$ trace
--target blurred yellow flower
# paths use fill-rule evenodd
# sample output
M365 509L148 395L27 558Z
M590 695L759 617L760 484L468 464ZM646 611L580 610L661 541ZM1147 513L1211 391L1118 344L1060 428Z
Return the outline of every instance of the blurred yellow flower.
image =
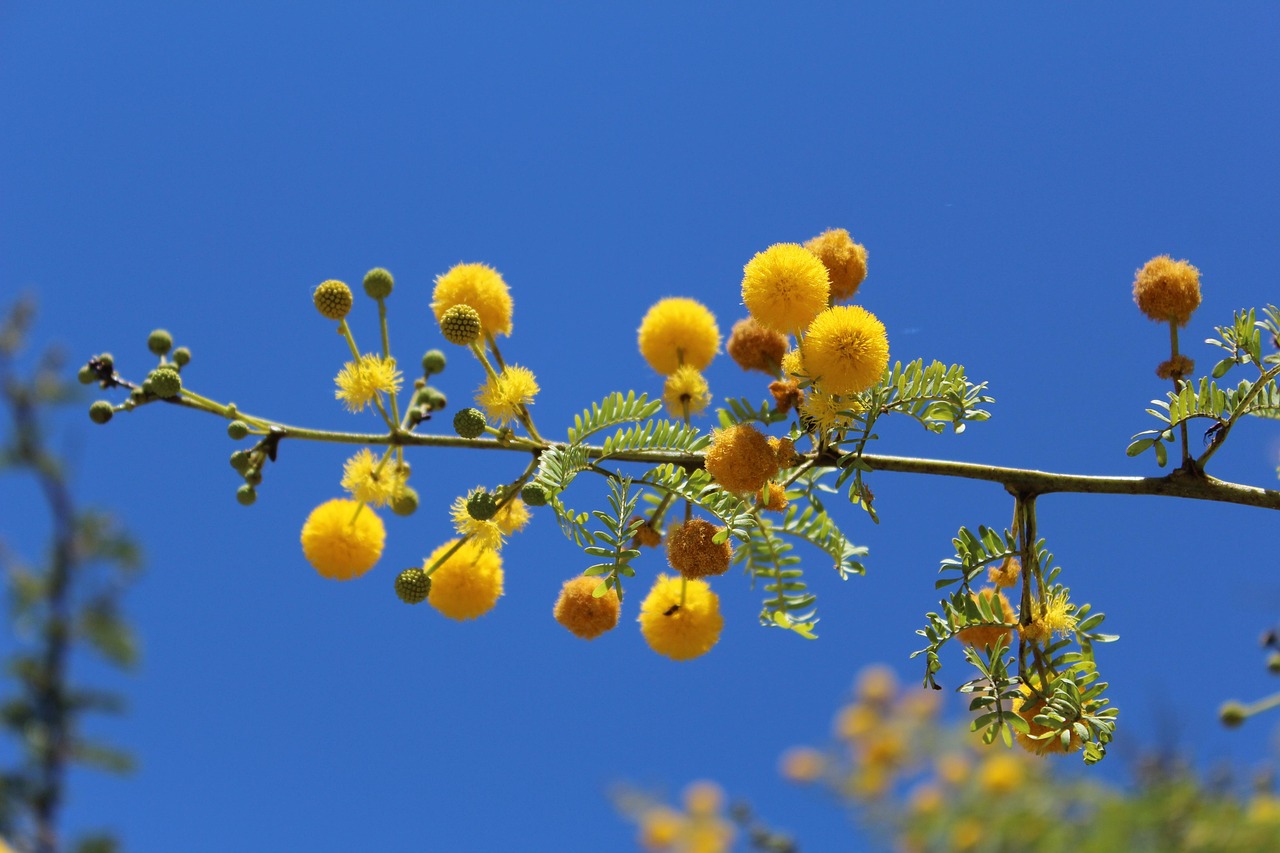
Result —
M821 778L825 770L827 761L825 755L818 750L808 747L792 747L782 754L779 764L780 773L784 779L794 783L812 783Z

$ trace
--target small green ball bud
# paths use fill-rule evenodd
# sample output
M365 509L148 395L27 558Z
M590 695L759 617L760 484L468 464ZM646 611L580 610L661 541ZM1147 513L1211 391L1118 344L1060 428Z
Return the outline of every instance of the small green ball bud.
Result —
M406 486L392 500L390 504L392 510L396 515L403 516L409 516L416 512L419 502L419 497L417 492L413 488Z
M521 498L528 506L543 506L547 504L549 497L546 487L537 482L525 483L521 490Z
M170 367L161 367L151 372L147 381L150 385L150 392L163 399L169 399L179 394L182 386L179 374L176 370Z
M421 568L410 568L400 572L395 581L395 590L398 597L407 604L417 604L427 599L431 586L431 579Z
M161 329L156 329L151 332L148 338L147 345L149 350L156 355L164 355L170 350L173 344L172 336L167 330Z
M172 351L171 359L181 368L190 362L191 356L190 348L185 347L179 347Z
M230 455L230 464L237 472L243 475L249 470L251 459L251 453L247 450L237 450Z
M487 426L486 418L482 412L470 406L459 411L453 418L453 426L456 433L462 437L472 439L483 435Z
M481 329L481 321L478 312L470 306L463 304L451 306L440 319L441 330L445 339L451 343L462 346L469 345L479 337Z
M1267 669L1272 674L1280 674L1280 651L1270 653L1267 659Z
M244 478L247 484L254 486L260 485L263 479L263 476L260 469L249 469L244 474Z
M1247 718L1248 714L1247 710L1241 703L1230 701L1223 704L1219 711L1219 716L1220 720L1226 727L1233 728L1239 727Z
M443 372L446 366L446 356L441 350L433 349L426 352L423 356L422 361L422 365L424 372L427 376Z
M437 389L430 386L428 386L419 392L421 403L426 405L434 411L444 410L447 406L447 397Z
M234 420L227 426L227 432L230 438L237 441L244 439L249 433L249 428L248 424L240 420Z
M103 369L109 372L114 370L114 360L111 353L104 353L96 357L97 359L102 366Z
M89 416L92 421L97 424L105 424L111 420L114 414L114 408L110 402L103 400L93 402L89 409Z
M313 296L314 303L318 311L325 317L332 320L343 320L351 310L353 303L353 296L349 287L343 282L336 280L328 280L316 287Z
M256 500L256 491L254 487L248 484L244 484L237 489L236 496L237 501L242 505L247 506L252 505Z
M367 272L363 280L363 286L367 295L375 299L383 299L390 295L394 285L394 281L390 272L383 268L374 268Z
M486 521L492 519L497 512L498 502L495 495L484 490L477 490L469 495L466 502L466 509L471 518L480 521Z
M97 379L97 375L93 368L86 364L78 369L77 378L80 384L89 385Z

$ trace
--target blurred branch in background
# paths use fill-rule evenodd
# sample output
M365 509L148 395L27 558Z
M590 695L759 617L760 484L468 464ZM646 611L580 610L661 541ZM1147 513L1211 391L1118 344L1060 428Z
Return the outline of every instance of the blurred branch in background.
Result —
M55 349L46 350L25 371L19 361L35 317L34 300L25 297L14 305L0 323L0 392L9 422L0 434L0 474L32 476L45 504L24 507L17 499L5 498L7 521L28 531L40 528L40 509L48 513L50 548L36 563L27 562L0 538L0 569L3 573L12 631L4 659L6 679L0 709L0 728L18 743L12 766L0 767L0 835L18 850L36 853L110 853L120 846L109 833L96 833L65 845L58 827L66 800L68 769L78 764L112 772L127 772L133 766L131 755L85 737L83 720L93 712L120 713L125 705L119 694L72 683L70 669L81 649L91 650L113 667L127 670L137 662L136 636L120 612L120 599L140 568L139 548L108 514L76 507L65 460L51 448L50 414L57 406L81 400L76 386L64 378L63 360Z

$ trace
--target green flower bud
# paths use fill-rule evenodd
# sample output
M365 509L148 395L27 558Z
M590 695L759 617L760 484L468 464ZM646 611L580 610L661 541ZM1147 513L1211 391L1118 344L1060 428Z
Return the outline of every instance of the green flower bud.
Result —
M247 450L237 450L230 455L230 464L237 472L243 475L249 470L251 459L251 453Z
M97 379L97 373L87 364L78 369L77 378L80 384L89 385Z
M443 372L446 366L446 358L444 353L437 349L433 349L426 352L423 356L422 361L422 365L424 372L427 376Z
M396 515L403 516L408 516L413 514L417 510L419 501L418 493L412 487L405 486L398 495L393 498L390 505L392 510Z
M246 483L252 486L260 485L263 479L263 476L260 469L250 469L245 472L244 477Z
M171 359L180 367L185 366L191 360L191 353L188 347L179 347L172 351Z
M492 519L498 510L498 502L495 495L482 489L472 492L468 497L466 503L466 509L471 518L480 521L486 521Z
M149 391L162 399L169 399L179 394L182 386L179 374L176 370L170 367L161 367L151 372L145 384L150 384Z
M92 403L89 409L89 416L92 421L97 424L105 424L111 420L114 414L114 409L110 401L100 400Z
M1232 700L1223 704L1219 711L1219 716L1220 720L1226 727L1233 728L1240 726L1246 719L1248 715L1247 709L1241 704Z
M242 505L247 506L252 505L256 500L256 491L252 485L244 484L237 489L236 496L237 501Z
M235 420L228 424L227 431L229 437L237 441L244 439L249 433L249 428L248 424L240 420Z
M104 353L96 357L104 370L110 372L114 370L114 360L112 354L108 353Z
M418 393L422 399L422 403L435 411L444 410L447 406L447 397L437 389L430 386L428 386Z
M431 578L420 568L410 568L400 572L395 581L395 590L398 597L407 604L417 604L427 599L431 586Z
M459 304L451 307L444 313L440 320L441 330L445 339L451 343L462 346L469 345L479 337L481 329L480 317L477 311L469 305Z
M476 438L484 434L487 424L484 414L476 408L470 407L459 411L453 418L453 426L456 433L460 436L466 438Z
M335 280L328 280L316 287L313 296L314 303L318 311L325 317L332 320L341 320L345 318L353 306L353 296L349 288L345 283Z
M169 351L173 343L172 335L167 330L161 329L156 329L151 332L148 338L147 345L149 350L156 355L164 355Z
M1268 671L1272 674L1280 674L1280 650L1272 653L1268 656L1266 664Z
M390 295L394 285L394 281L390 272L383 268L374 268L367 272L363 280L363 286L367 295L375 299L383 299Z
M549 497L548 490L541 483L535 482L529 482L524 485L521 490L521 498L528 506L542 506L547 504Z

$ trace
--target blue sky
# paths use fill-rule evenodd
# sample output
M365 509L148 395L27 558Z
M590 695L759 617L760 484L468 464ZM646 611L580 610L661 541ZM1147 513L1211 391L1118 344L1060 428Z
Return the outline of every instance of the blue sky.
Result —
M687 294L708 304L726 331L739 316L741 265L766 246L845 226L870 250L870 275L858 299L887 324L893 359L940 358L991 382L994 418L961 436L930 436L906 423L883 430L880 450L1083 473L1153 473L1123 451L1163 384L1152 375L1167 338L1131 304L1132 271L1157 253L1189 259L1202 269L1205 301L1184 338L1206 365L1211 354L1193 345L1240 307L1273 302L1280 249L1278 9L1270 4L1092 4L1067 8L745 4L313 4L4 4L0 13L0 294L34 288L42 300L41 332L78 358L109 349L127 374L147 370L146 333L163 325L196 354L184 377L197 391L282 420L340 429L361 427L332 400L332 379L346 350L309 305L314 284L384 265L396 275L391 340L406 362L441 342L427 312L432 278L459 261L486 261L503 272L515 296L515 331L503 353L538 373L537 420L544 434L562 434L573 413L615 389L660 390L633 343L640 316L657 297ZM650 653L632 622L591 645L575 640L549 618L558 585L587 564L546 515L506 548L507 595L487 618L461 625L395 601L390 581L448 537L447 505L471 486L514 478L524 459L425 452L412 459L422 511L391 522L381 565L354 584L324 582L302 561L296 535L310 507L334 495L346 448L287 443L251 510L236 505L223 423L154 406L97 430L78 412L65 423L84 499L115 508L147 547L148 574L129 601L147 650L127 716L97 729L138 752L142 769L127 781L75 775L68 825L115 827L132 851L421 849L598 851L627 848L632 830L612 814L604 789L621 777L671 788L712 776L815 851L852 848L843 815L776 779L775 756L794 742L822 742L859 666L886 660L914 679L915 629L935 602L934 573L959 525L1006 525L1012 508L999 486L883 474L873 480L883 524L847 512L846 532L871 549L867 577L842 583L813 556L811 575L823 616L816 644L757 627L758 595L734 574L720 582L728 624L714 653L682 666ZM1276 620L1275 519L1265 511L1145 498L1057 496L1040 501L1040 526L1077 596L1103 609L1122 640L1100 654L1122 716L1121 740L1151 746L1171 723L1200 758L1251 761L1269 747L1270 720L1227 734L1213 722L1220 701L1269 691L1255 638ZM1239 430L1211 473L1272 486L1280 445L1273 423ZM5 535L36 549L40 517L21 484L5 481ZM709 371L713 394L761 396L764 388L721 355ZM439 383L456 407L481 381L476 365L456 358ZM362 303L352 321L358 338L373 342L375 313ZM953 657L943 679L968 677Z

